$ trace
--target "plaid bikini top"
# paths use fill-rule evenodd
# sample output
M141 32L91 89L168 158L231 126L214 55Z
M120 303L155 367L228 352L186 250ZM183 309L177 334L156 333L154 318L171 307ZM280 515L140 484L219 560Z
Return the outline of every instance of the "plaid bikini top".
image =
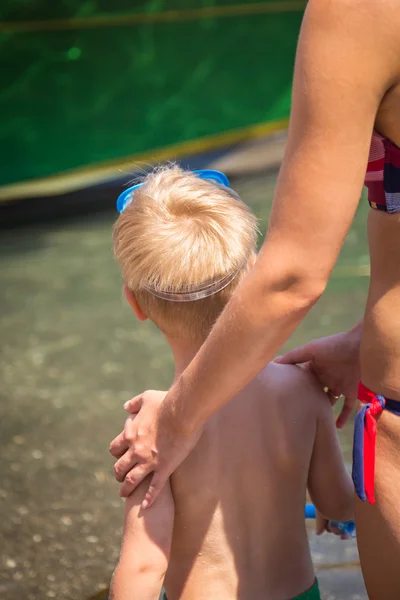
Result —
M368 162L365 184L368 189L368 197L369 203L372 208L390 213L395 213L400 212L400 148L388 139L374 131L373 133Z

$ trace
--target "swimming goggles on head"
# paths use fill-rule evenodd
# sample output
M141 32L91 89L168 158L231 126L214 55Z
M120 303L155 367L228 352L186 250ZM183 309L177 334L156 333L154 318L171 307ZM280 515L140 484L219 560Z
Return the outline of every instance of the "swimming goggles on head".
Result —
M190 285L178 291L161 290L149 285L143 287L147 291L158 298L174 302L191 302L211 296L222 290L230 284L236 276L239 270L235 270L219 280L204 282L197 285ZM205 169L192 171L198 177L226 187L230 187L229 180L225 174L216 170ZM118 212L121 214L133 200L135 191L144 184L143 182L132 186L127 189L118 197L116 205Z
M191 172L199 177L199 178L214 182L218 184L226 187L230 187L229 180L226 175L219 171L215 170L207 169L202 170L195 170ZM128 188L118 196L116 204L117 211L121 214L132 201L134 196L135 191L143 185L143 182L141 182Z

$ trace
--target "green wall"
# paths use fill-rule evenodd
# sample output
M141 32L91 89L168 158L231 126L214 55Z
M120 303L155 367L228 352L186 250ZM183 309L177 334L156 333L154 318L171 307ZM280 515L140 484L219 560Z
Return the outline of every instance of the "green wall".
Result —
M208 135L284 118L289 115L292 71L297 38L302 16L301 3L273 2L246 3L223 0L214 3L198 0L140 1L135 3L124 0L41 2L4 0L0 9L1 88L0 93L0 185L47 176L67 170L112 160ZM133 13L154 15L154 22L134 22ZM253 14L228 15L234 5L243 5L239 9ZM189 13L184 11L205 8L208 13ZM175 9L180 12L172 15L164 12Z

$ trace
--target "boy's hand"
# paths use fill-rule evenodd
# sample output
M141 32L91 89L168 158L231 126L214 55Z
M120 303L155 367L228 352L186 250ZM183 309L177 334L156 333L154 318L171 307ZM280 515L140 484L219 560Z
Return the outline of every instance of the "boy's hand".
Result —
M329 522L321 513L317 511L316 513L315 524L315 532L317 536L321 535L322 534L326 531L327 531L328 523Z
M348 332L333 335L314 340L279 357L276 362L283 364L304 364L318 379L322 386L329 388L328 397L333 405L342 394L345 398L343 406L336 423L338 428L342 428L351 415L355 407L357 399L357 389L360 378L359 351L362 329L362 322L354 328Z
M339 536L343 540L351 539L351 535L340 530L332 525L330 521L323 516L322 514L317 511L315 520L316 526L316 535L318 536L326 532Z

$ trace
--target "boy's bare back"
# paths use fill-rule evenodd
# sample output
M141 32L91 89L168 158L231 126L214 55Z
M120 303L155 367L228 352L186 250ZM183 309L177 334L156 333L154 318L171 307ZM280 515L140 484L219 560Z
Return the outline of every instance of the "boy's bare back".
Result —
M312 587L315 577L309 550L304 518L307 484L318 509L328 517L340 520L352 517L348 513L352 493L344 468L329 402L310 374L298 367L271 364L209 422L196 448L171 477L171 486L148 511L140 511L139 506L147 486L143 485L127 502L127 516L125 529L138 546L141 533L163 550L168 564L165 582L168 600L198 600L214 598L250 600L280 600L294 597ZM169 553L168 534L172 540ZM143 600L139 593L132 597Z
M278 365L270 365L208 423L197 447L170 479L175 503L175 518L171 556L165 584L169 600L211 598L281 599L293 597L312 586L314 578L304 521L304 510L308 471L316 429L318 403L297 395L302 374Z

